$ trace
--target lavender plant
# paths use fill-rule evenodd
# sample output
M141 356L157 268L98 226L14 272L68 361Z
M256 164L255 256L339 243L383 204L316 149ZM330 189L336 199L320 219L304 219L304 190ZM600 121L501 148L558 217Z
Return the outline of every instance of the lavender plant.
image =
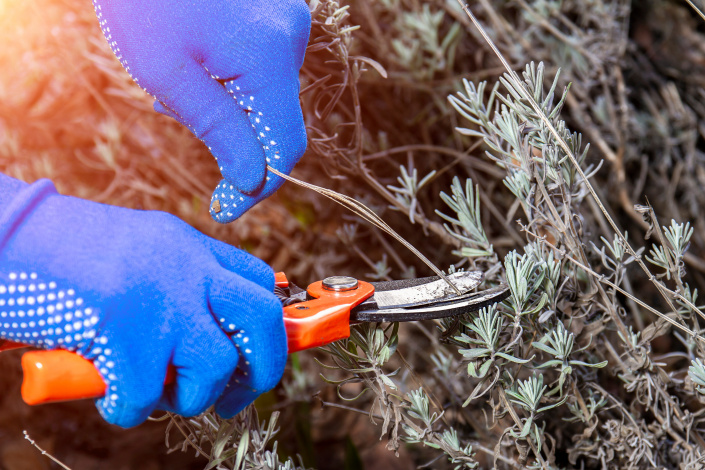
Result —
M575 3L520 2L518 24L546 33L530 40L539 53L507 27L503 6L481 2L494 39L510 58L539 57L561 65L571 78L581 77L571 88L558 69L549 72L543 62L530 62L521 75L507 71L495 84L455 76L445 86L463 85L444 102L427 87L436 122L447 121L456 131L441 144L390 142L391 129L362 113L364 92L374 93L373 85L362 80L358 67L372 63L351 53L334 52L346 80L326 93L325 121L316 125L313 152L334 161L341 178L360 178L410 224L416 224L447 248L441 259L455 258L451 270L466 266L483 268L487 287L506 281L512 294L505 302L455 320L447 319L429 325L355 325L350 339L328 346L319 362L327 371L324 380L337 388L338 399L368 414L389 449L431 459L431 466L467 469L492 464L497 468L694 468L702 461L705 443L696 426L703 421L693 405L705 401L705 370L699 324L704 316L688 274L688 253L695 231L693 224L675 221L661 229L651 206L633 206L626 192L625 168L599 130L603 124L588 117L575 100L591 91L587 76L611 76L602 57L615 57L624 45L623 12L618 1L586 13ZM458 56L466 52L458 31L472 27L460 8L436 1L419 7L400 0L360 6L383 20L404 7L410 10L391 21L392 41L384 48L395 57L387 62L376 56L373 68L389 67L394 86L407 87L411 76L424 87L455 70ZM602 186L603 162L617 170L616 204L638 228L650 229L637 249L611 217ZM369 261L375 279L394 277L413 263L381 239L380 262ZM680 340L684 351L655 356L652 343L663 336ZM444 168L414 157L417 151L453 156L455 162ZM340 234L357 243L369 230L355 219ZM570 14L577 14L583 23L598 26L598 41L591 43ZM395 184L378 175L386 164L399 175ZM569 121L584 129L599 150L592 149L580 132L572 130ZM648 299L636 294L646 285L663 296ZM483 148L487 164L479 164L470 153ZM424 351L409 350L405 342L426 343ZM426 68L421 75L409 72L420 59ZM391 162L396 154L407 154L406 166ZM605 94L597 103L596 114L609 102ZM339 43L354 50L352 36ZM656 267L653 275L643 260ZM432 220L435 212L445 224Z

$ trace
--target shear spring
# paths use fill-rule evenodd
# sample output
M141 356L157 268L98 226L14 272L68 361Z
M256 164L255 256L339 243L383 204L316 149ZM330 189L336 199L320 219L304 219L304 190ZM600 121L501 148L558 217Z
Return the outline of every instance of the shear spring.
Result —
M283 307L298 303L303 301L299 298L291 297L288 288L282 288L275 285L274 292L275 296L279 299Z

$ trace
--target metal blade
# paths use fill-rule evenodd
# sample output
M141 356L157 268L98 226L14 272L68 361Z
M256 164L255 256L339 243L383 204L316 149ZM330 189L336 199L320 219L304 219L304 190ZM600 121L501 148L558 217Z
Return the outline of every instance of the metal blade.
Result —
M373 298L379 309L384 309L425 305L432 304L436 304L441 301L458 297L457 293L451 288L445 280L436 277L435 280L419 285L395 289L383 290L376 289ZM464 294L478 286L482 280L484 274L480 271L474 271L470 272L460 272L451 274L446 277Z
M461 297L456 297L449 301L416 307L379 309L371 308L374 304L364 303L352 310L350 318L351 322L397 322L436 319L465 314L502 301L510 295L509 288L505 283L497 287L476 293L468 294Z

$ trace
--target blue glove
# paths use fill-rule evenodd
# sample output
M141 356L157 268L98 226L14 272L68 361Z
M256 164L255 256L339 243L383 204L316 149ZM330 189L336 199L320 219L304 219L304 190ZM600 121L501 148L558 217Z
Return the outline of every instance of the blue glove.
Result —
M172 0L94 0L95 9L102 29L114 53L134 80L156 99L155 109L178 120L206 144L217 161L224 179L216 188L211 204L211 214L216 221L225 223L233 221L256 203L274 193L284 180L266 173L266 162L287 175L306 150L306 133L299 101L299 85L298 72L302 64L311 24L310 12L305 0L204 0L194 1Z
M104 205L57 194L53 184L45 179L29 185L0 174L0 337L49 349L65 348L93 361L108 386L106 396L96 403L106 421L126 427L142 423L156 407L188 416L196 415L215 402L217 413L229 418L280 380L286 361L287 344L281 304L273 294L274 278L272 270L263 262L239 250L207 237L168 213L140 211ZM178 374L175 383L163 386L168 366L172 362Z

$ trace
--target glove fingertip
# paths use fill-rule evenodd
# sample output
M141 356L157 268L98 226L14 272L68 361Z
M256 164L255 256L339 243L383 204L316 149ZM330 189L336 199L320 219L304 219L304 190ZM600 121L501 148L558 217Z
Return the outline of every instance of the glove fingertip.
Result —
M275 274L271 267L262 261L261 263L255 263L255 267L252 268L253 273L257 273L260 280L259 284L266 290L270 292L274 292L275 282Z
M218 415L225 419L229 419L235 416L255 400L261 393L253 391L251 388L235 383L231 382L224 393L215 405L215 410Z
M124 428L129 428L134 427L144 422L149 416L149 415L135 409L124 408L115 404L114 400L111 400L109 396L108 396L95 400L95 403L99 413L107 423Z
M217 161L219 169L223 177L230 182L239 191L246 194L254 194L262 188L266 180L266 166L265 145L261 142L261 138L255 131L245 113L240 110L234 102L228 102L229 107L236 107L231 113L225 113L228 117L213 125L201 138Z
M266 263L260 259L252 255L245 250L214 239L209 239L211 243L211 250L218 260L221 266L231 274L236 274L251 282L253 282L259 285L269 292L273 292L274 288L275 277L273 269Z
M224 224L232 222L241 216L255 204L259 200L240 193L234 185L227 180L223 179L214 190L211 200L209 212L214 221Z
M264 155L258 147L254 155L244 155L237 159L230 168L230 172L223 175L225 178L235 182L235 186L239 191L248 195L254 195L262 189L267 180L266 173L266 164Z
M222 180L215 189L212 195L209 210L211 216L216 222L223 223L228 223L233 221L239 217L243 212L238 207L243 201L240 199L244 199L235 192L234 187L227 180Z

